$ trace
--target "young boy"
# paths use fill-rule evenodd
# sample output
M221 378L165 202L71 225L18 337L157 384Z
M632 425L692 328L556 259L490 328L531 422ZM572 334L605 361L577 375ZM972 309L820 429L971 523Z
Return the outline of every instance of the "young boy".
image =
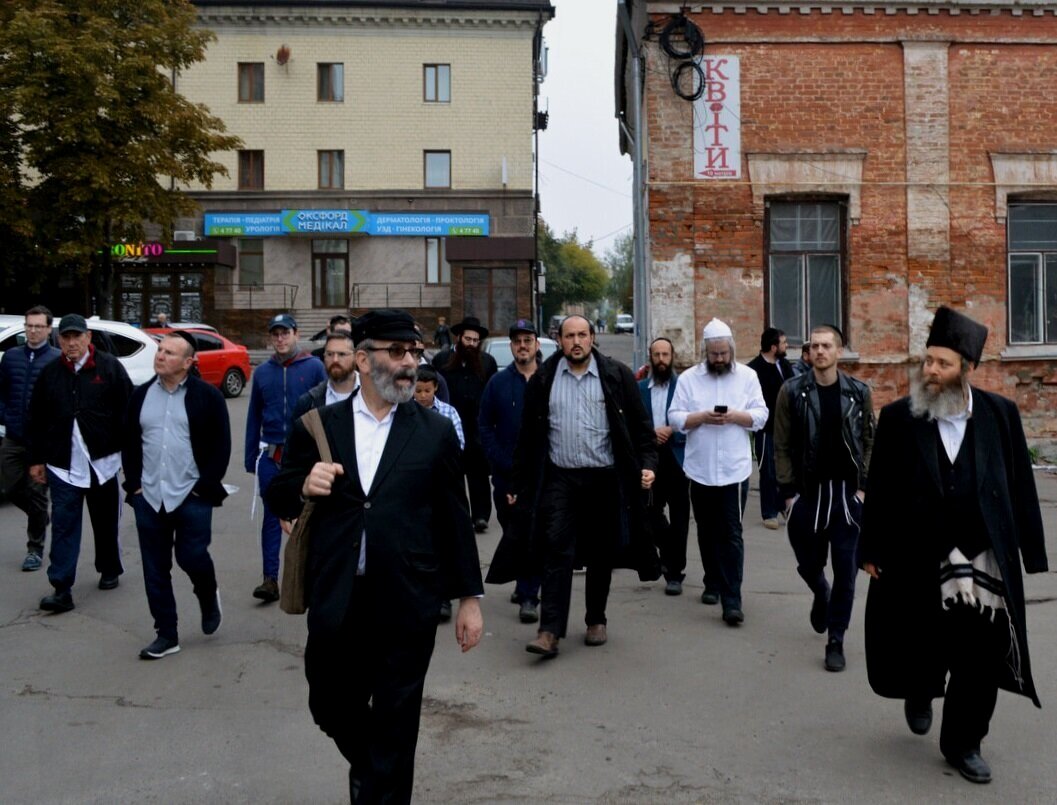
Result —
M454 426L461 448L465 450L465 439L461 419L458 413L454 407L436 398L436 394L439 383L439 376L436 370L429 366L422 365L416 370L415 399L422 406L433 410L450 419Z

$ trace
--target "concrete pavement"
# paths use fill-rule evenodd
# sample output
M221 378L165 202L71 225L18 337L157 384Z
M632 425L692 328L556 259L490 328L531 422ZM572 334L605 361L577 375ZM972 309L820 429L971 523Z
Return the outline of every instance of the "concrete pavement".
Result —
M685 595L667 598L660 582L642 585L630 571L616 573L609 607L610 643L598 649L582 645L583 576L576 577L569 637L555 661L538 661L522 649L535 630L519 623L507 588L489 588L484 605L486 636L477 650L460 655L450 625L442 626L427 685L416 777L416 801L445 803L936 802L1057 802L1051 755L1057 743L1057 573L1027 577L1028 627L1037 684L1045 710L1003 691L984 751L996 774L991 786L971 786L943 763L937 748L938 723L924 739L911 735L903 721L901 702L880 700L867 688L862 645L863 576L847 645L848 671L835 675L822 670L824 640L808 626L809 594L798 577L784 533L763 530L755 492L746 512L745 626L735 630L722 625L719 608L700 605L700 562L692 535ZM131 512L126 508L121 528L126 572L115 591L98 591L87 523L73 612L49 617L35 607L48 588L44 572L20 573L25 518L11 504L0 509L0 803L339 803L346 798L346 767L332 743L310 722L303 673L304 620L258 604L249 596L261 573L256 529L249 519L252 477L243 473L238 449L226 480L241 487L215 517L214 553L224 601L224 622L216 636L202 636L189 581L174 570L183 652L156 662L139 661L136 653L153 638ZM1057 478L1038 472L1052 566L1057 568ZM247 397L229 401L237 449L241 444ZM486 565L499 536L495 521L478 542Z

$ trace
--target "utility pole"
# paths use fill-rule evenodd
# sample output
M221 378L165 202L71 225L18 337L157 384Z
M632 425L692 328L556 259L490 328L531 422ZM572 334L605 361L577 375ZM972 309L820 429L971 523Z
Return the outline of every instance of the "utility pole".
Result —
M635 324L633 368L643 365L648 359L648 344L651 331L650 312L650 286L647 272L646 243L648 229L645 217L644 150L645 129L642 110L642 56L638 38L633 29L627 0L618 0L618 14L623 28L631 65L630 116L633 134L621 120L625 135L632 144L633 181L633 313Z

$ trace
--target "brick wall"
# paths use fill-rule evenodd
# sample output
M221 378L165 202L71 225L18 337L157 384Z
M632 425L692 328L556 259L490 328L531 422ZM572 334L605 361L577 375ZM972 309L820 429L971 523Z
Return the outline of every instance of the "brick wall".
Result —
M742 180L694 181L692 105L674 95L668 80L668 59L654 41L646 43L650 255L655 289L681 260L693 278L693 324L680 354L694 355L702 326L715 315L733 325L740 359L751 358L767 320L764 215L753 199L748 154L863 152L860 220L848 226L846 317L849 341L859 358L847 368L872 382L878 406L906 393L908 370L922 346L933 309L943 303L966 309L992 330L976 383L1016 399L1034 440L1057 438L1057 344L1048 359L1027 361L1001 358L1007 345L1005 220L997 220L991 153L1035 153L1057 150L1057 18L1000 12L920 14L808 9L721 11L718 7L689 14L706 36L706 54L740 56ZM670 305L655 302L652 314L657 333L684 323L671 320ZM1037 197L1057 200L1057 185ZM798 196L807 199L820 190L802 187Z

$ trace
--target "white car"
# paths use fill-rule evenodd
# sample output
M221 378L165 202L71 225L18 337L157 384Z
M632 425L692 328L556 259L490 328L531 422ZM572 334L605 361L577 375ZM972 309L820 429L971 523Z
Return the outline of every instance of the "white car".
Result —
M635 329L633 316L629 314L618 314L615 321L614 332L618 334L623 333L634 333Z
M100 349L113 352L122 364L134 385L139 385L151 379L154 375L153 364L158 345L150 335L126 323L106 320L94 316L87 319L88 328L93 334L93 343ZM7 349L25 344L24 316L16 316L13 322L0 318L0 361ZM55 330L61 317L56 316L53 321L53 336L57 336Z
M497 336L486 339L482 345L482 352L489 354L496 360L498 369L502 369L513 361L513 356L510 347L510 338ZM539 337L539 350L542 355L541 359L545 360L557 351L558 345L555 340L545 337Z

